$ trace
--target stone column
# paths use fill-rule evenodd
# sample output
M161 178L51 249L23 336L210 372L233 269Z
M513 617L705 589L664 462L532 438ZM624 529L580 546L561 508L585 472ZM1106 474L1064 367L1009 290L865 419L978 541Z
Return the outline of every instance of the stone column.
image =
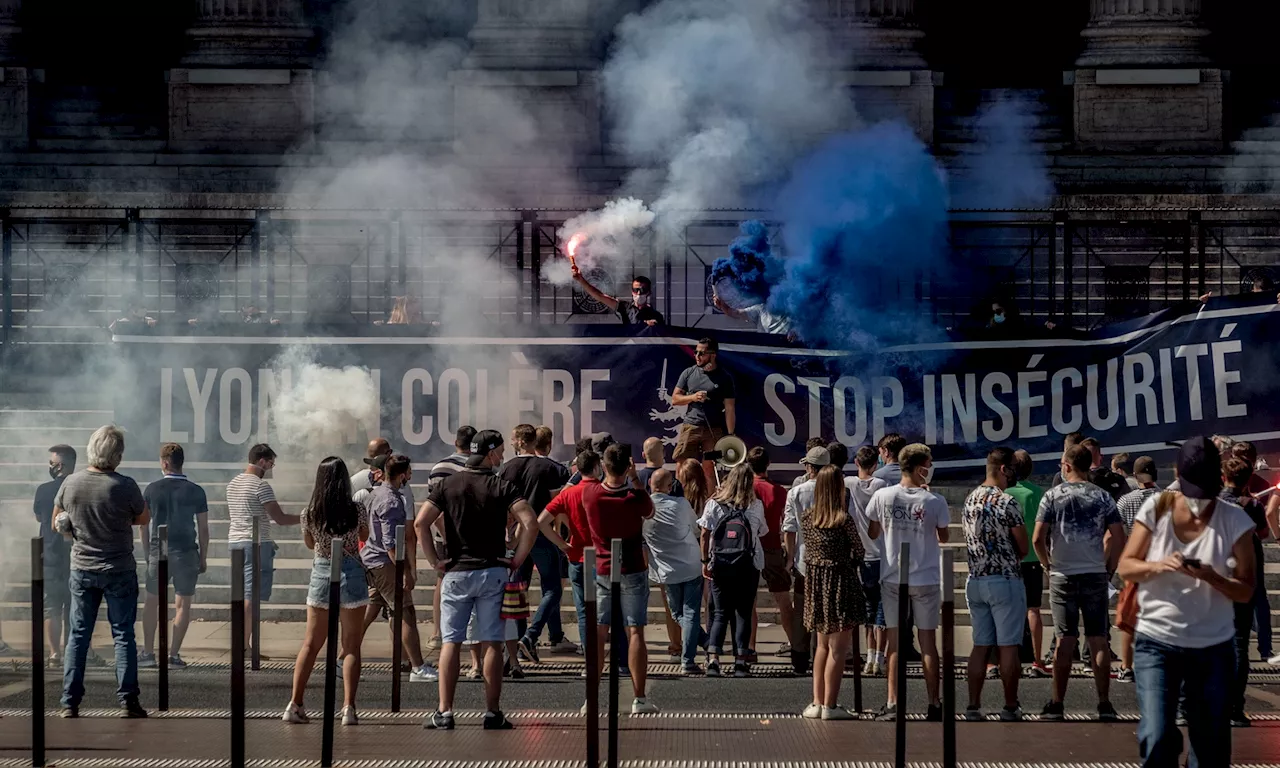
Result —
M22 29L19 23L23 0L0 0L0 76L0 145L10 148L25 147L29 139L29 74L21 48Z
M301 0L187 0L196 6L196 19L186 33L189 45L181 66L170 71L170 146L177 150L278 151L310 142L313 118L313 73L310 67L313 30L306 21Z
M864 118L872 120L896 118L905 119L926 143L932 143L934 126L933 92L935 84L941 84L941 75L930 70L919 49L924 36L916 14L916 0L812 0L816 16L834 32L836 65L847 72L847 80L854 89L858 111Z
M559 191L571 195L573 188L553 189L560 174L533 173L526 178L510 170L560 164L567 158L599 158L603 148L599 85L600 54L594 29L596 0L478 0L478 19L469 36L473 48L463 68L453 74L457 149L470 163L494 167L494 180L514 184L513 194L531 194L530 201L554 199Z
M1075 125L1077 145L1089 150L1220 151L1223 144L1223 71L1213 67L1202 46L1210 31L1203 25L1200 0L1090 0L1090 19L1082 34L1086 46L1066 80L1075 87Z

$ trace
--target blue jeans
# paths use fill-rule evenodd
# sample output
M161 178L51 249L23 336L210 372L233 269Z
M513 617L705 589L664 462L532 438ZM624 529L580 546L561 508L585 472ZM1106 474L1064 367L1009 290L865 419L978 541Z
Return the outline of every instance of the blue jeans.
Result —
M583 563L575 563L569 562L568 567L569 575L579 631L579 642L585 645L590 640L586 634L586 613L584 567Z
M78 707L83 697L86 659L101 604L105 600L114 643L118 699L122 703L139 695L136 646L134 629L139 591L138 577L135 571L92 572L72 569L69 582L71 601L69 636L64 659L64 691L61 701L62 707Z
M701 608L703 600L704 579L701 575L691 580L675 584L665 585L668 604L673 619L680 625L682 632L682 663L687 667L696 664L698 648L706 644L706 634L701 623Z
M1139 633L1135 639L1135 675L1141 718L1138 729L1140 756L1146 768L1177 768L1183 746L1182 735L1175 722L1179 691L1185 687L1189 740L1188 768L1227 768L1231 761L1230 705L1235 657L1232 640L1205 648L1183 648L1171 645Z
M535 645L540 639L544 626L548 629L550 641L554 644L563 640L564 636L560 612L560 606L563 589L559 549L539 533L525 567L531 576L533 567L537 568L541 587L541 599L532 621L527 628L526 635ZM527 574L524 580L529 581Z
M1271 619L1271 612L1266 590L1266 584L1264 575L1259 568L1252 608L1254 613L1254 625L1257 636L1257 646L1264 661L1273 654Z

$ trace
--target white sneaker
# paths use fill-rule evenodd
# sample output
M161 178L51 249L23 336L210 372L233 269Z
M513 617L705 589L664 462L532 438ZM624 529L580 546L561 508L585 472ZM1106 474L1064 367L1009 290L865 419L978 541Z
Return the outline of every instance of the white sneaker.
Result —
M585 717L588 713L588 704L585 700L580 708L579 712L580 716L584 716Z
M287 706L282 717L283 722L291 724L309 724L310 721L304 710L297 704L290 702Z
M436 682L439 678L439 673L432 665L424 663L424 664L410 673L409 678L409 682Z
M342 726L354 726L358 725L358 719L356 711L353 707L344 707L342 711Z
M871 676L875 667L875 663L874 660L868 660L864 665L861 672L862 676Z
M1280 654L1276 654L1275 656L1270 657L1267 661L1268 664L1273 665L1280 666Z
M820 708L820 716L822 720L852 720L857 719L857 715L842 707L828 707L824 706Z
M635 698L632 705L631 712L633 715L644 714L657 714L661 710L655 705L642 698Z
M802 711L802 717L808 719L819 719L821 716L822 707L816 703L811 703Z

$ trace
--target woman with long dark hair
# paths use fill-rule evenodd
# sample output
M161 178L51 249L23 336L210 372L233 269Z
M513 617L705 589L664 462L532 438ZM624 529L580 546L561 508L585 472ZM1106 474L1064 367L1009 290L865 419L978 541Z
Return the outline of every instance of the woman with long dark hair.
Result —
M355 702L360 673L365 610L368 603L368 586L359 553L359 545L369 537L369 523L366 509L352 499L350 474L344 461L336 457L327 457L318 466L311 500L301 516L305 544L315 552L307 600L307 622L304 642L296 658L291 699L282 718L286 723L303 724L310 722L303 705L306 686L316 660L327 639L332 544L334 540L342 540L342 551L340 598L340 650L344 691L342 725L353 726L358 723Z
M734 468L710 500L706 502L699 525L702 529L701 544L704 577L711 582L712 614L706 673L709 677L721 676L719 655L730 621L734 626L734 677L749 677L748 659L753 622L752 617L764 555L761 537L768 533L763 505L754 492L754 476L749 466L744 463Z

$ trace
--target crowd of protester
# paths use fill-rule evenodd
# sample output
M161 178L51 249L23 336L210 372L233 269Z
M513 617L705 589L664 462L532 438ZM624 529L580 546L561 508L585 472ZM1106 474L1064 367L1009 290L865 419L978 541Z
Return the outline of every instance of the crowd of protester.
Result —
M485 729L511 728L500 706L503 677L522 677L521 659L537 663L544 629L552 652L582 651L564 633L559 605L564 577L570 581L581 643L596 642L602 660L612 622L623 623L634 715L659 711L647 695L648 651L644 636L652 584L661 587L671 655L686 675L749 677L756 661L757 595L762 581L784 620L785 654L812 666L813 694L804 717L834 721L857 717L839 704L842 678L849 661L886 680L886 702L876 717L895 718L898 633L916 631L928 697L926 719L941 719L938 631L941 600L940 546L948 542L952 512L934 490L932 450L893 433L853 452L838 442L813 439L801 461L804 471L788 488L771 476L769 451L757 445L735 467L718 466L703 453L734 425L732 382L716 374L718 347L708 338L674 392L692 406L677 442L674 471L665 465L661 440L647 440L639 467L630 447L601 432L580 442L568 466L549 458L554 436L546 426L518 425L509 438L494 430L459 429L454 454L432 467L425 500L414 509L411 462L382 439L370 443L365 469L353 476L339 457L325 458L317 468L311 499L299 516L282 511L268 480L277 456L266 444L251 448L246 469L227 484L230 547L250 550L256 519L262 570L241 573L246 589L271 598L276 527L298 525L315 558L307 599L307 626L283 720L306 724L306 683L327 636L332 546L339 541L343 724L356 725L362 641L372 624L394 611L395 560L405 558L403 644L412 682L439 682L439 703L425 725L445 731L454 727L453 703L465 646L485 687ZM1036 486L1029 453L1000 446L988 452L983 482L966 497L960 515L969 575L964 589L973 631L965 719L981 720L984 680L999 677L1004 697L999 720L1021 721L1020 678L1052 677L1052 693L1039 719L1065 719L1065 695L1077 652L1092 671L1099 721L1118 719L1110 700L1112 615L1120 637L1118 684L1136 682L1141 711L1140 750L1148 765L1173 765L1183 746L1177 725L1185 721L1200 764L1227 764L1230 726L1244 727L1249 637L1256 623L1263 658L1271 655L1270 620L1262 568L1262 541L1280 532L1280 501L1255 473L1256 448L1223 436L1190 438L1179 447L1174 480L1164 489L1152 457L1105 456L1097 439L1069 434L1050 488ZM89 439L87 470L74 472L76 453L66 445L50 449L51 482L40 487L34 506L46 541L46 625L54 662L64 665L63 715L77 717L94 624L104 600L115 643L118 696L125 716L142 717L136 670L154 664L159 526L168 526L169 569L177 604L169 663L177 667L196 583L207 567L209 539L205 493L183 475L183 448L167 443L159 456L164 478L145 487L116 472L125 451L122 431L104 426ZM411 599L420 553L440 573L433 615L439 670L426 663ZM148 566L142 652L134 639L138 592L132 526L142 526ZM1046 574L1055 643L1043 654L1042 598ZM586 591L596 590L598 635L586 638ZM866 657L850 659L854 635L866 627ZM621 586L621 615L614 615L608 591L615 574ZM534 569L543 587L535 609L527 596ZM596 550L595 574L585 574L585 547ZM911 624L898 626L901 601L908 601ZM1019 648L1030 646L1032 663L1023 670ZM65 643L60 618L70 611Z

